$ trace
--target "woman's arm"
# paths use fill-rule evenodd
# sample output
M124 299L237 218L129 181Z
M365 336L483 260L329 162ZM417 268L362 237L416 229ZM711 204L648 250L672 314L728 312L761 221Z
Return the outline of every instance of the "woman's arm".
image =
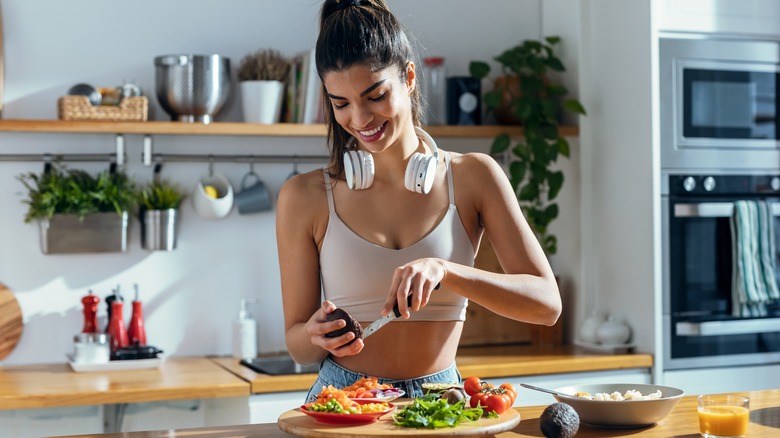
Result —
M439 259L419 259L396 269L388 300L383 310L385 315L397 301L403 314L406 308L400 297L410 291L415 296L412 310L416 310L427 302L433 288L440 281L451 291L459 294L502 316L535 324L554 325L561 312L560 294L551 268L541 247L523 215L507 177L499 165L489 155L473 153L463 155L453 154L452 164L456 201L462 221L470 236L480 236L483 228L493 246L504 273L495 273Z
M344 320L326 321L326 315L337 308L329 301L321 302L321 292L318 243L324 235L328 216L322 174L320 170L297 176L285 183L279 193L277 205L276 229L285 325L285 337L288 350L295 361L302 364L320 363L328 354L338 355L355 354L362 349L363 343L359 340L347 346L341 347L355 337L351 332L336 338L327 338L323 335L345 326Z

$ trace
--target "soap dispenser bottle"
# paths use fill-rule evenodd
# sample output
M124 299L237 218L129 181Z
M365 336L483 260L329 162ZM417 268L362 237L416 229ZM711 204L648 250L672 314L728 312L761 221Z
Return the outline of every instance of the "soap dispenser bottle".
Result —
M252 317L249 311L249 302L253 302L254 300L241 299L240 309L238 319L234 321L233 325L232 352L233 357L239 359L256 357L257 353L257 331L256 322Z

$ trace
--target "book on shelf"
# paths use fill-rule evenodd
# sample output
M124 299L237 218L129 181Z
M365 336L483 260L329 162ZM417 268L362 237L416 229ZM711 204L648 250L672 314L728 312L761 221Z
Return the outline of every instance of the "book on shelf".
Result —
M301 123L305 124L320 123L324 121L322 106L322 85L316 70L316 66L313 49L299 53L294 57L290 70L286 102L285 121L293 123Z

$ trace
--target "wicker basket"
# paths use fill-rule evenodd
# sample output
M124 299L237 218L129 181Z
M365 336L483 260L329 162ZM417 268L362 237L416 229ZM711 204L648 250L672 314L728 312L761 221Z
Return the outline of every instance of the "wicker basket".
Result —
M58 98L58 109L59 119L63 120L80 121L146 121L148 117L148 99L144 96L136 96L123 98L119 105L105 106L95 106L90 103L87 96L75 95L69 95Z

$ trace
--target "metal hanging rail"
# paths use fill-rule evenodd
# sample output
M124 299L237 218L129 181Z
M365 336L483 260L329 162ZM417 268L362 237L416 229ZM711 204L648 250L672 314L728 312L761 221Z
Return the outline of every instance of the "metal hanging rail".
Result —
M95 162L108 161L119 166L124 166L126 159L124 135L118 134L115 141L115 153L91 154L54 154L50 153L32 154L0 154L0 161L19 162L31 162L42 161L49 163L55 160L64 162L68 161L75 162Z
M51 154L43 153L41 154L0 154L0 161L19 162L36 162L55 161L92 162L104 162L108 161L112 162L116 162L117 155L113 153L105 154Z
M319 163L328 161L330 157L323 155L255 155L251 154L243 155L224 155L202 154L156 154L151 155L151 162L156 163L187 162L227 162L250 163Z
M149 166L166 162L228 162L251 163L322 163L330 160L328 155L264 155L246 154L238 155L192 154L169 154L153 153L151 137L145 136L141 160L144 165ZM50 153L28 154L8 154L0 153L0 162L51 162L55 160L65 162L97 162L108 161L122 167L126 161L124 136L120 134L116 136L115 153L56 154Z

